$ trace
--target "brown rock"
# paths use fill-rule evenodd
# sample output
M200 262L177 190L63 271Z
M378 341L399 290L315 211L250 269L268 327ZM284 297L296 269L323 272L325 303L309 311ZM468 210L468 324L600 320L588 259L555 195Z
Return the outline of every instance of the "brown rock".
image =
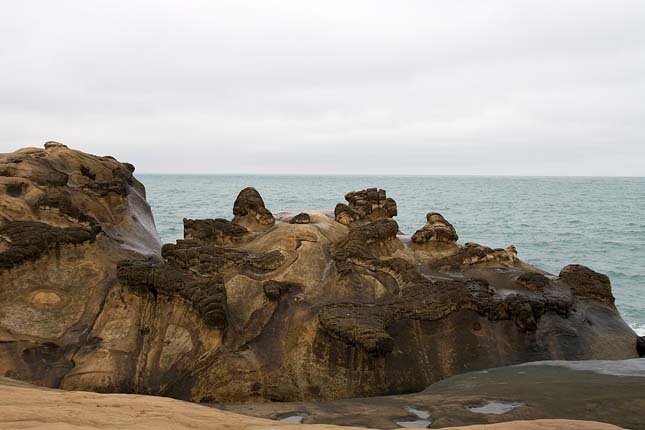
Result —
M234 217L232 222L241 225L251 230L261 230L274 225L275 221L273 215L265 206L263 199L255 188L247 187L240 192L234 203L233 211Z
M223 219L217 219L195 220L185 218L183 221L184 225L184 238L187 240L195 240L207 243L211 243L217 246L224 246L239 243L249 238L249 230L242 226Z
M517 283L528 289L534 291L543 291L548 288L552 285L552 281L547 277L541 273L533 272L526 272L517 277Z
M431 212L426 215L427 220L427 224L421 229L415 232L411 239L413 243L422 244L430 242L453 244L459 239L455 229L440 213Z
M349 193L344 196L349 205L342 204L338 204L335 209L335 220L345 225L350 225L354 223L364 223L383 218L391 218L397 215L397 206L394 200L386 197L386 191L381 189L373 188Z
M273 401L344 398L414 391L459 372L543 359L635 358L636 336L608 303L609 282L588 269L563 270L559 279L547 283L538 270L519 260L514 248L494 250L473 243L436 253L404 246L398 235L395 204L377 188L348 194L348 208L359 216L347 225L311 211L309 224L276 223L255 189L243 189L234 205L234 220L184 220L185 239L160 247L143 187L132 175L133 169L109 157L96 157L56 145L45 150L31 149L0 155L0 212L0 373L43 385L77 390L148 393L206 402ZM451 239L449 226L433 215L428 235L428 241Z
M311 220L309 214L302 212L304 213L300 213L295 216L290 220L289 219L289 223L294 224L309 224Z
M611 286L609 278L606 275L598 273L584 266L575 264L566 266L560 271L559 277L567 282L576 298L581 299L589 299L604 302L613 306L615 300L611 292Z

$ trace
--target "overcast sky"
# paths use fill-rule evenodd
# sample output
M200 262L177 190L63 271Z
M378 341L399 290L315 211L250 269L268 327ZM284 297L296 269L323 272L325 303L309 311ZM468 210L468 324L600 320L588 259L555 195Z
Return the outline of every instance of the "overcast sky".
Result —
M26 146L41 146L47 140L61 141L70 147L134 163L139 172L232 173L625 175L645 176L645 0L376 1L267 1L86 1L18 1L3 1L0 16L0 153Z

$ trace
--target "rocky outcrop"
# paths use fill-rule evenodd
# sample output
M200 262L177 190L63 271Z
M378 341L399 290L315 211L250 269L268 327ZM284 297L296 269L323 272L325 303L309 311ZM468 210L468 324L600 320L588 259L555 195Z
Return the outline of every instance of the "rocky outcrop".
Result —
M111 293L119 288L115 268L119 260L137 258L160 258L159 252L161 247L143 185L132 176L133 168L110 157L99 157L72 150L59 143L48 142L45 149L27 148L8 154L0 154L0 373L47 386L64 386L70 373L88 371L88 365L78 358L86 351L93 350L114 354L103 346L105 341L94 333L96 323L104 313ZM92 388L101 389L102 384L94 378ZM113 327L124 322L110 321Z
M261 230L274 225L275 221L273 215L265 206L263 199L255 188L247 187L240 192L234 203L233 212L234 216L233 223L238 224L252 230Z
M397 206L395 201L391 198L387 198L385 190L374 188L370 188L365 190L351 192L345 195L345 199L348 203L347 205L340 203L335 207L335 219L342 224L347 225L360 224L382 218L392 218L397 215Z
M511 267L519 262L516 249L512 245L504 249L492 249L488 247L473 243L466 243L463 247L458 247L456 251L447 255L440 255L440 258L430 260L430 264L433 269L439 271L462 271L473 266L482 266L487 265Z
M584 266L575 264L566 266L560 271L559 277L567 282L570 286L575 297L581 299L590 299L600 301L612 305L614 304L615 300L611 292L611 287L609 279L606 275L598 273Z
M296 215L288 221L290 222L288 223L295 224L309 224L311 221L309 214L303 212Z
M108 157L96 157L50 143L45 150L31 148L0 156L0 254L0 373L46 386L91 391L149 393L205 402L234 402L332 399L410 392L460 372L542 359L635 358L637 337L615 311L608 278L581 266L566 266L558 278L520 261L514 248L494 249L475 244L458 245L456 229L438 214L428 214L427 223L410 241L402 237L395 221L396 205L382 190L370 189L346 195L348 206L336 211L335 220L321 212L280 216L277 222L255 188L244 189L233 204L233 219L184 220L184 239L160 247L143 187L132 175L133 167Z
M423 228L415 232L411 239L413 243L417 244L436 243L454 244L459 239L455 229L440 213L431 212L426 215L427 223Z
M212 219L200 220L184 219L184 237L188 240L194 240L206 243L210 243L217 246L226 246L241 243L250 237L249 230L242 226L224 219Z

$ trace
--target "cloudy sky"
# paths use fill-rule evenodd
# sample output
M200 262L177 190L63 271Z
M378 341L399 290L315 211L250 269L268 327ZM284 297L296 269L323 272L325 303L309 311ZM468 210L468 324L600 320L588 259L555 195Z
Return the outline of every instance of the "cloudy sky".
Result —
M182 1L3 1L0 17L0 152L9 152L23 146L40 146L47 140L58 140L83 151L112 155L135 164L139 172L238 173L611 175L645 175L645 0L379 1L232 0Z

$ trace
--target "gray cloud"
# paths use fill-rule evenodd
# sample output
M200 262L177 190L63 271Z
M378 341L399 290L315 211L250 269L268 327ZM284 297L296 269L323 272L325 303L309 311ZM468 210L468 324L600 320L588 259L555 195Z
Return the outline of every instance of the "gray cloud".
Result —
M89 152L114 155L135 164L141 172L425 174L645 175L645 2L630 0L594 1L325 1L95 1L26 1L5 3L0 21L0 151L4 152L54 139Z

